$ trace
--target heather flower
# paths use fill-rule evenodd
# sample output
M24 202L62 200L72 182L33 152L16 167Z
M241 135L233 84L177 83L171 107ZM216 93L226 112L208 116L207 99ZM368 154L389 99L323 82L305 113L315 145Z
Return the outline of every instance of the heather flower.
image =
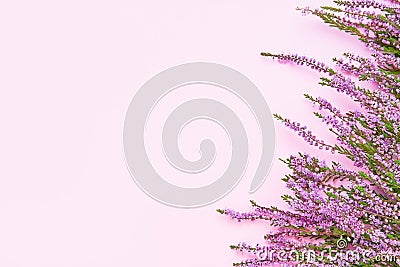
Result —
M353 0L351 1L335 1L336 7L323 6L317 9L299 8L304 15L310 14L321 18L325 23L356 36L370 49L371 53L369 57L363 57L347 52L340 58L333 59L334 66L329 66L312 58L293 54L261 53L262 56L278 59L281 63L292 63L310 68L322 74L320 85L331 88L353 100L358 105L357 109L343 112L327 99L306 94L305 96L316 108L314 115L322 120L336 138L336 144L327 144L309 129L300 123L275 113L275 117L309 144L338 157L338 161L328 162L306 153L299 153L281 161L292 171L282 179L292 193L281 197L287 202L289 209L281 210L275 207L265 207L251 200L252 209L248 212L239 212L229 209L217 211L239 221L266 220L277 229L264 235L265 243L250 245L242 242L230 248L247 254L246 259L233 266L264 266L278 263L311 266L399 266L399 261L378 261L376 257L384 253L399 257L400 251L400 54L400 1L396 0L382 2L371 0ZM259 258L260 253L268 249L300 251L311 248L317 257L311 261L307 258L284 260L272 257ZM348 250L369 256L361 258L333 258L323 253L328 249L336 249L338 240L346 240L349 244ZM343 155L353 162L354 167L350 169L344 167L339 163ZM365 81L371 84L373 89L367 89L360 85L360 81ZM350 78L356 76L358 81Z

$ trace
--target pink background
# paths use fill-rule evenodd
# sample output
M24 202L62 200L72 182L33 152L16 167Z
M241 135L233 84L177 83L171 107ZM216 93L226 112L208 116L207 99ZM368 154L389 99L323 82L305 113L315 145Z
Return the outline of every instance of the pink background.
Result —
M17 0L0 2L0 161L0 266L4 267L171 266L180 267L229 266L241 257L227 247L241 240L262 242L265 223L238 224L217 214L214 209L228 207L244 210L249 207L248 199L254 199L263 204L284 207L279 196L286 191L280 179L289 171L276 159L300 151L316 152L277 122L276 158L266 184L255 194L250 196L247 192L258 162L259 144L252 119L238 101L209 88L201 90L201 94L224 98L244 121L251 139L249 168L238 187L221 201L200 209L184 210L161 205L142 192L133 181L125 165L122 146L123 121L128 104L137 90L146 80L166 68L187 62L208 61L227 65L247 75L263 93L272 111L305 122L329 141L333 139L319 121L310 116L312 108L301 95L306 92L339 100L344 107L349 101L317 85L319 75L303 68L278 64L259 56L260 51L294 52L313 56L326 62L346 51L365 52L354 38L330 28L315 18L302 16L295 8L299 6L326 4L331 1L255 1L219 0L187 1L180 0L160 1L88 1L23 1ZM198 157L198 127L218 140L221 157L212 171L215 175L221 172L229 159L229 148L222 132L214 126L202 123L188 127L181 139L182 151L189 159ZM199 89L173 95L162 105L168 110L186 97L195 97ZM149 144L149 152L160 172L170 173L157 152L157 141ZM205 181L194 180L190 182L177 174L174 181L189 186L212 181L213 174ZM157 126L165 119L162 111L153 121L155 139Z

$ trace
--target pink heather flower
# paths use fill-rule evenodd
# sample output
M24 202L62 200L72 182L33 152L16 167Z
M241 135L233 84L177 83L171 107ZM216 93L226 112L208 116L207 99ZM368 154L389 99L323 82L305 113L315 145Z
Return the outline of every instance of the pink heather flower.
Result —
M278 229L265 235L265 244L249 245L243 242L230 247L247 254L246 259L233 266L264 266L278 263L308 266L355 266L398 266L400 262L374 261L373 257L385 253L399 257L400 251L400 64L400 0L382 2L373 0L361 0L343 1L335 0L336 7L325 6L318 9L304 8L300 9L303 14L310 14L320 17L325 23L356 36L372 51L370 57L363 57L346 52L342 58L334 59L335 67L330 67L314 59L294 54L284 54L262 53L262 55L276 59L283 63L293 63L309 67L323 74L320 84L334 89L352 99L359 105L358 109L344 113L328 100L306 94L306 98L318 108L314 114L324 122L337 139L336 144L327 144L316 136L304 125L276 114L275 117L309 144L322 150L346 156L354 163L354 170L347 169L337 162L327 163L322 159L303 153L291 156L283 161L292 172L282 179L293 194L282 196L289 206L289 210L281 210L275 207L264 207L251 200L252 210L248 212L239 212L227 209L217 211L239 221L265 220ZM284 250L312 249L319 257L312 262L302 259L290 262L275 258L259 258L258 253L267 249ZM351 250L361 253L368 253L370 257L360 259L342 258L330 261L322 252L328 248L336 248L338 239L346 238ZM373 90L361 87L358 82L350 78L348 74L358 77L359 81L368 81L377 88Z

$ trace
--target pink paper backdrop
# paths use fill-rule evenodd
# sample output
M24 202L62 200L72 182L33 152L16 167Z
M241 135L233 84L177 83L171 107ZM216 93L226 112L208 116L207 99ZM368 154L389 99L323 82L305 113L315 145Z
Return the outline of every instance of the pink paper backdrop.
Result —
M317 86L319 74L289 65L280 65L259 56L260 51L294 52L310 55L325 61L346 51L366 52L355 39L328 27L314 17L303 17L294 8L301 6L326 4L331 1L240 1L236 0L170 1L88 1L32 1L17 0L0 2L0 161L0 266L8 267L169 266L182 267L227 266L241 257L229 250L228 246L241 240L261 242L265 227L264 223L238 224L217 214L214 209L228 207L246 210L250 198L267 205L284 206L279 196L285 191L281 178L288 170L277 159L299 150L316 151L307 147L301 140L277 123L276 159L266 183L256 194L250 196L247 192L257 165L260 150L254 123L248 113L238 101L208 88L200 93L224 98L245 122L251 140L249 168L238 187L221 201L200 209L185 210L164 206L149 198L134 183L125 165L122 146L123 121L128 104L139 87L149 78L168 67L192 61L210 61L230 66L248 76L263 93L273 112L292 117L308 124L322 137L333 140L323 125L311 116L311 107L301 95L305 92L322 95L339 101L345 107L349 101ZM224 170L229 154L229 147L222 132L213 125L199 123L188 128L181 138L182 151L190 160L198 157L198 127L214 134L219 146L221 158L211 171L217 174ZM149 152L161 173L174 173L164 167L156 142L149 144ZM170 96L163 106L167 109L185 98L180 93ZM156 134L157 123L165 119L161 113L152 120ZM188 184L184 177L173 176L176 183ZM191 90L188 97L194 97L200 90Z

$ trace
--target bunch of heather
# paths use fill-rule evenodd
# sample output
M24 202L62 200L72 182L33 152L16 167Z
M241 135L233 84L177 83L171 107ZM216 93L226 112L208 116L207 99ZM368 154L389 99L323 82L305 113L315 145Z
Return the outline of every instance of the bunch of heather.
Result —
M333 1L337 4L333 7L324 6L318 9L302 8L302 12L320 17L325 23L356 36L371 50L370 57L363 57L346 52L343 57L333 60L334 66L330 67L313 59L297 55L262 53L263 56L310 67L323 75L320 84L334 89L355 101L359 108L344 113L327 100L306 94L305 97L318 109L314 114L324 122L337 139L336 144L329 144L318 138L305 126L276 114L275 117L311 145L334 155L338 158L338 162L329 162L305 153L301 153L282 160L292 171L282 179L293 194L282 196L289 206L286 211L273 207L264 207L251 200L252 210L244 213L226 209L217 211L239 221L248 220L266 220L277 229L265 234L265 243L251 245L240 243L230 247L246 254L245 259L233 266L261 266L277 264L288 264L310 266L399 266L400 258L400 86L400 1L396 0L383 3L372 0L355 0L351 1ZM340 157L344 155L353 162L354 167L347 169L340 164ZM372 89L364 88L359 81L367 81Z

